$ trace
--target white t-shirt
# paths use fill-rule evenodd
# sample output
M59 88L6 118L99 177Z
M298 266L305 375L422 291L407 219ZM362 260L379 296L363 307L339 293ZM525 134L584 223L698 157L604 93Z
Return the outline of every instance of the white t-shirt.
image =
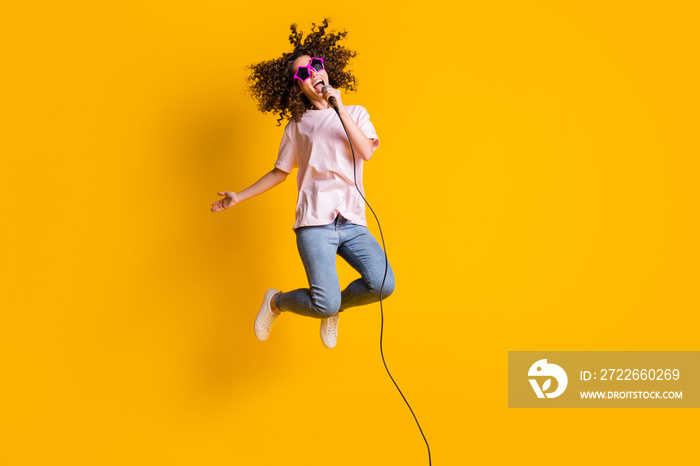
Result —
M307 110L300 122L289 121L284 130L275 167L290 174L294 167L298 167L297 185L299 191L296 209L296 221L293 228L308 226L326 225L332 222L339 213L352 223L366 226L365 205L354 184L352 155L346 134L338 116L332 108L322 110ZM366 136L373 140L373 150L377 150L379 139L364 107L352 105L345 108ZM357 183L364 196L362 181L363 160L356 156L356 173Z

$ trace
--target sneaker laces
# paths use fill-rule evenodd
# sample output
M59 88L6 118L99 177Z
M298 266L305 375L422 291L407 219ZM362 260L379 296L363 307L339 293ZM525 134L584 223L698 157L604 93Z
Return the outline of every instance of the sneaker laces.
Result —
M265 319L262 324L262 328L266 330L270 330L271 326L276 318L278 317L278 314L277 314L272 311L271 311L266 315Z
M333 316L327 319L326 332L327 334L336 335L337 335L338 324L338 320L339 320L337 316Z

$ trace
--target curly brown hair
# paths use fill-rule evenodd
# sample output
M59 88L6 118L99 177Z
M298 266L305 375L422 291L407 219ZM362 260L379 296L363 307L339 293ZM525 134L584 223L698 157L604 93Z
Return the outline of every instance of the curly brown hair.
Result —
M330 20L324 19L323 24L316 29L316 24L312 23L311 33L303 40L303 32L297 30L297 24L291 24L290 42L294 47L293 52L284 54L279 58L258 63L247 67L252 71L247 79L248 89L258 104L258 109L263 113L272 112L278 116L278 126L285 118L299 121L305 112L313 107L310 100L302 93L294 78L295 71L291 67L296 59L304 55L324 58L324 66L329 78L329 84L335 88L356 91L356 80L353 74L344 70L356 53L337 43L347 36L347 31L337 32L325 32Z

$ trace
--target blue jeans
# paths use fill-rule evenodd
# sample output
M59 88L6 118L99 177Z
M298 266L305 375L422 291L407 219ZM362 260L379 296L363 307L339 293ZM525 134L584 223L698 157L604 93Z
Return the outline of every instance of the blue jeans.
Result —
M281 293L276 302L280 310L317 318L326 318L351 307L369 304L379 301L386 265L385 256L381 247L365 226L357 225L350 222L339 215L333 223L322 226L299 227L295 230L300 256L306 271L309 287ZM353 281L341 292L336 266L336 255L340 256L361 274L361 278ZM394 273L389 265L381 295L383 300L394 292Z

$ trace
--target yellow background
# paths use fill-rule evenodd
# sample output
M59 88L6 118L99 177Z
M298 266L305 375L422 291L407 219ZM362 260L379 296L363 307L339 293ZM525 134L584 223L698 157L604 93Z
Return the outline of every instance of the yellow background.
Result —
M304 30L329 15L333 28L351 31L345 44L359 52L353 66L360 90L343 101L366 106L383 143L366 169L365 189L381 220L397 282L397 291L385 304L384 350L390 369L414 409L429 440L435 465L480 464L543 464L557 457L567 464L680 464L695 456L696 410L519 410L507 408L507 350L698 350L698 336L698 16L691 2L426 2L402 5L360 0L353 2L199 2L48 2L3 7L2 24L2 275L0 463L10 465L273 465L427 465L426 448L409 412L384 371L379 354L379 307L361 308L342 314L338 347L330 352L320 344L317 320L284 314L265 344L254 339L253 321L266 287L295 288L306 282L291 230L296 195L293 177L271 192L220 214L208 212L218 190L241 190L272 167L282 131L244 92L246 65L287 52L290 22ZM343 282L354 276L347 266L340 266Z

